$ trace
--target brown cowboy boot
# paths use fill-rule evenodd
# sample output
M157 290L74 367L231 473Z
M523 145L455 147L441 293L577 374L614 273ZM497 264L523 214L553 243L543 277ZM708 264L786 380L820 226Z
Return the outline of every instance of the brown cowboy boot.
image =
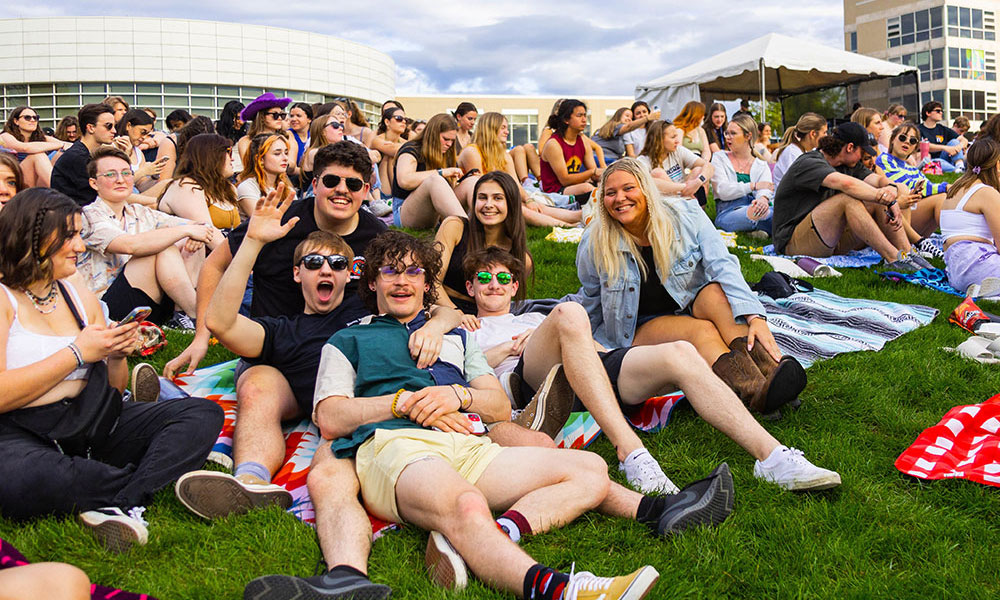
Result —
M805 387L807 380L805 371L795 358L787 355L782 357L780 361L775 361L761 344L757 343L749 353L753 361L762 374L766 381L759 405L756 409L765 414L773 413L785 405L794 401ZM748 338L744 336L733 340L730 344L730 349L737 345L746 348Z
M741 347L730 345L731 351L719 357L712 366L713 372L728 385L747 406L753 409L757 405L763 404L765 379L747 352L745 344Z

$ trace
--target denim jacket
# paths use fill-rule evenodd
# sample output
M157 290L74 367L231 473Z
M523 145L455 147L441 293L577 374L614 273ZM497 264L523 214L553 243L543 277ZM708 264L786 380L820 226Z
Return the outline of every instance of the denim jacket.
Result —
M672 253L673 263L667 273L657 266L657 273L667 293L682 307L689 307L700 290L709 283L716 282L720 284L731 306L734 317L765 314L764 307L743 278L738 259L728 251L721 237L702 209L694 201L675 202L678 219L678 238ZM564 298L582 304L587 310L595 340L609 348L627 347L632 345L635 335L641 275L637 260L623 243L619 250L625 255L626 270L623 277L616 281L609 281L606 274L600 274L592 257L589 240L591 229L587 228L578 248L576 263L581 286L579 291Z

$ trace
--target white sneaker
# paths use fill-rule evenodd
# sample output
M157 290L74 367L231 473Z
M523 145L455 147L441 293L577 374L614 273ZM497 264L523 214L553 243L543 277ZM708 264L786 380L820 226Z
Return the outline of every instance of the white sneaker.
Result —
M763 461L755 461L754 474L757 478L772 482L785 489L794 491L821 490L835 487L841 484L841 477L837 472L817 467L805 458L802 451L784 446L779 446Z
M181 503L198 516L208 519L223 517L233 514L243 514L252 509L276 504L287 510L291 505L293 500L290 493L284 488L275 484L267 483L257 484L245 483L228 474L215 471L201 470L187 473L180 477L175 486L175 492Z
M124 552L134 544L145 545L148 540L148 522L142 518L145 507L133 507L126 513L117 507L107 507L84 512L79 515L80 521L92 530L97 538L105 547L113 552Z
M640 448L633 451L619 466L619 470L624 472L630 485L645 494L675 494L679 492L679 488L666 476L657 462L651 455L646 448Z
M564 590L563 600L640 600L646 596L658 580L659 574L655 568L647 565L628 575L615 577L599 577L589 572L570 573L570 579Z

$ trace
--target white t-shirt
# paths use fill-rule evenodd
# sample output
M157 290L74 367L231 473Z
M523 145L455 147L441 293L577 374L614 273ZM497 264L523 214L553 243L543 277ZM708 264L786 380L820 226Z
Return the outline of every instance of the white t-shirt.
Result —
M689 149L679 145L674 152L668 154L660 166L664 169L672 181L680 183L684 181L685 175L685 169L692 169L700 158ZM648 157L644 155L637 159L651 169L653 168Z
M511 341L513 337L530 329L537 328L544 320L546 315L539 313L529 312L519 315L507 314L500 316L484 317L480 318L481 328L472 334L476 342L484 353L500 344ZM509 356L493 369L498 377L504 373L513 371L519 360L519 356Z
M774 165L772 176L775 191L777 189L780 181L784 174L795 160L803 154L803 150L793 142L783 150Z
M640 127L627 133L623 136L625 144L632 144L635 154L639 155L643 149L647 133L645 128Z
M263 196L257 181L252 177L241 182L237 187L237 195L238 199L249 198L255 202Z

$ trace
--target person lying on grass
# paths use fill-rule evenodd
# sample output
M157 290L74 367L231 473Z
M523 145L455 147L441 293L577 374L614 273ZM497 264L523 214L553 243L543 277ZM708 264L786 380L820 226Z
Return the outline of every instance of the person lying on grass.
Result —
M559 303L547 316L537 313L511 314L510 308L523 277L524 263L502 249L491 247L470 255L465 261L468 293L478 305L478 319L470 319L478 327L473 335L502 382L509 377L506 387L515 409L524 409L540 388L552 396L550 370L559 369L565 379L615 447L622 471L630 484L645 493L676 493L676 489L622 415L637 410L647 398L681 389L692 406L708 423L733 439L757 459L753 470L757 477L794 491L825 489L841 484L838 473L813 466L798 450L781 445L750 414L730 388L714 374L690 342L679 341L607 351L591 337L587 312L576 302ZM546 413L560 409L539 401L536 411Z
M428 542L427 563L437 584L461 588L467 581L465 563L483 582L524 598L569 600L575 598L643 598L659 576L649 565L623 577L601 578L582 572L568 575L537 563L514 543L521 536L566 524L584 512L596 508L631 518L638 513L664 535L696 525L720 524L732 509L733 487L728 467L723 463L707 478L689 486L679 495L654 499L634 493L620 505L608 506L609 478L602 458L590 452L536 447L503 447L484 437L473 435L469 423L507 421L511 405L483 355L467 332L458 328L446 334L439 360L422 370L411 356L407 341L412 329L424 323L426 310L436 298L434 283L441 260L435 247L402 232L389 231L369 245L361 290L362 297L377 316L335 333L323 349L312 415L324 438L334 441L317 449L317 455L354 457L363 500L370 513L384 520L408 522L433 532ZM258 580L262 589L305 580L272 575ZM317 510L317 528L321 541L329 531ZM492 510L505 511L494 521Z

